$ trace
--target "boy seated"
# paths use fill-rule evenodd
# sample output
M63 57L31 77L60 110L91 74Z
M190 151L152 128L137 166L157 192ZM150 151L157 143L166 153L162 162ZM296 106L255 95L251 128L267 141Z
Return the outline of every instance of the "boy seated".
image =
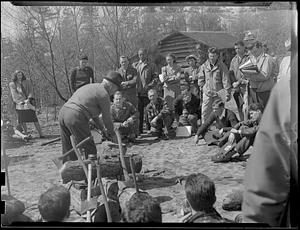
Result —
M192 215L183 222L192 223L222 223L226 222L216 210L213 206L216 200L215 191L215 185L213 181L208 177L201 173L196 174L192 174L187 177L185 184L185 191L186 197L191 209Z
M126 210L122 210L122 217L121 222L136 223L143 223L154 222L161 223L162 221L162 214L160 205L157 200L149 195L148 193L140 192L141 193L137 193L133 194L129 201L127 203Z
M69 217L70 213L70 203L71 199L69 190L67 189L63 186L54 186L49 189L40 196L38 204L38 208L42 218L43 223L44 222L67 222L67 218Z
M136 133L138 122L139 113L135 107L128 101L127 102L123 96L122 92L118 91L116 93L115 91L113 103L111 106L111 109L112 119L114 123L115 127L118 127L123 140L131 142L135 142Z
M180 95L175 99L174 103L175 115L176 119L180 118L185 108L188 112L188 116L187 118L188 122L187 126L192 126L192 133L196 133L197 129L197 124L199 113L200 99L190 92L190 88L189 85L183 85L185 84L181 85L181 95Z
M226 162L230 161L231 157L237 153L238 153L240 158L254 142L256 134L259 128L259 124L262 116L263 110L263 105L259 103L254 103L249 105L249 111L250 119L246 121L240 122L236 125L229 132L225 134L223 141L219 143L221 148L222 145L226 146L226 148L218 153L212 157L212 161L217 162ZM225 143L226 141L227 139L227 143Z
M205 140L208 145L214 144L218 145L225 132L230 130L239 122L234 112L228 109L225 109L225 103L220 99L218 99L214 101L213 106L213 111L206 122L200 126L195 136L194 140L196 145L201 137L204 137ZM215 131L207 131L210 127L215 121L215 125L216 129Z
M158 137L166 139L175 137L176 134L174 129L172 128L172 124L174 120L174 117L167 104L162 98L158 97L156 90L152 89L151 88L148 92L148 97L150 101L150 102L146 107L146 115L148 120L149 120L151 128L151 132ZM163 129L164 126L166 130L167 131L166 136L164 136Z

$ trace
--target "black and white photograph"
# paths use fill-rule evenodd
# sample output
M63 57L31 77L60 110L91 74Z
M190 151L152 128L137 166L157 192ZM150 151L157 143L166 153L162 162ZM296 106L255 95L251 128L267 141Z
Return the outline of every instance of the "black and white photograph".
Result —
M298 141L298 17L297 2L280 1L260 2L144 2L1 1L1 179L1 200L2 206L1 227L20 226L102 226L111 227L134 226L221 227L275 227L295 229L299 228Z

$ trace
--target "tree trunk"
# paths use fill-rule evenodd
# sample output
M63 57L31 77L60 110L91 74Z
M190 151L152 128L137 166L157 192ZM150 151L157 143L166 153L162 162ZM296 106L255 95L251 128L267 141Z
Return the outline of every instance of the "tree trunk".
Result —
M63 183L67 183L72 180L78 181L85 180L86 180L86 177L84 173L82 165L77 161L67 161L62 168L61 172L61 176L63 181ZM123 175L121 164L118 157L114 160L110 160L104 161L100 163L102 177L106 177L114 179L115 178ZM142 158L139 156L134 156L133 159L135 166L135 172L138 173L141 171L142 165ZM131 173L130 165L129 161L129 157L125 157L126 168L127 168L128 173ZM97 173L96 168L97 167L93 166L92 171L92 180L96 179L97 177Z

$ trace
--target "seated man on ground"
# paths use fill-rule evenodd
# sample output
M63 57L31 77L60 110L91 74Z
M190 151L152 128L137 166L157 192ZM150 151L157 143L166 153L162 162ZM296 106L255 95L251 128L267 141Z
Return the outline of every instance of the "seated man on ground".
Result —
M145 223L152 222L161 223L162 221L162 214L160 205L156 199L152 197L147 193L135 193L130 199L127 203L126 208L126 210L122 210L122 215L121 222L136 223Z
M175 137L176 134L174 129L172 128L172 124L174 120L174 116L170 110L166 102L162 98L158 97L156 90L152 89L148 91L148 95L150 102L146 107L147 118L150 122L151 128L151 132L158 137L166 139ZM163 131L163 127L165 127L166 131L166 136L165 136Z
M32 138L31 135L26 135L22 133L23 131L23 129L21 125L19 123L15 128L11 123L11 121L7 119L6 120L2 120L1 118L1 130L6 137L8 138L13 137L11 138L21 139L27 142Z
M71 198L69 190L63 186L54 186L49 189L40 196L38 204L38 208L42 218L43 223L44 222L67 222L67 218L69 218L70 212L70 204Z
M250 104L249 109L250 119L246 121L240 122L232 129L226 133L223 140L218 144L226 146L222 152L222 150L211 158L215 162L226 162L230 161L231 157L237 153L238 153L240 157L243 155L254 142L256 134L259 128L259 124L262 116L263 110L263 105L259 103Z
M227 221L221 217L221 215L217 212L213 206L216 200L215 189L215 185L213 181L208 177L201 173L196 174L192 174L187 177L185 184L185 190L186 198L190 206L191 210L191 215L186 219L182 222L193 223L223 223Z
M188 125L193 127L192 128L192 133L196 133L198 126L197 128L197 124L199 113L199 111L200 99L190 92L190 86L188 85L181 85L181 95L180 95L175 99L174 104L175 114L176 120L182 115L183 111L185 108L188 112Z
M111 106L111 110L112 118L114 125L118 127L121 135L122 136L122 140L131 142L135 142L136 133L135 131L138 124L138 121L139 113L135 107L128 101L126 101L122 94L122 92L118 91L114 94L114 100L112 105Z
M225 103L220 99L218 99L214 101L213 106L213 111L206 122L200 126L195 136L195 143L197 144L201 135L205 140L208 145L214 144L218 145L224 135L224 131L225 132L230 130L239 122L234 112L228 109L225 109ZM217 130L213 131L208 131L209 127L215 122L215 126Z

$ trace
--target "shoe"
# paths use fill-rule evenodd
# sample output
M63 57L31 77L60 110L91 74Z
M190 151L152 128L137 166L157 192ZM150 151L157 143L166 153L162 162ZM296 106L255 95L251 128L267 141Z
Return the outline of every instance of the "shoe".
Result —
M229 149L228 151L224 153L220 152L213 156L212 156L211 160L215 163L225 163L230 161L232 156L236 153L234 149Z

